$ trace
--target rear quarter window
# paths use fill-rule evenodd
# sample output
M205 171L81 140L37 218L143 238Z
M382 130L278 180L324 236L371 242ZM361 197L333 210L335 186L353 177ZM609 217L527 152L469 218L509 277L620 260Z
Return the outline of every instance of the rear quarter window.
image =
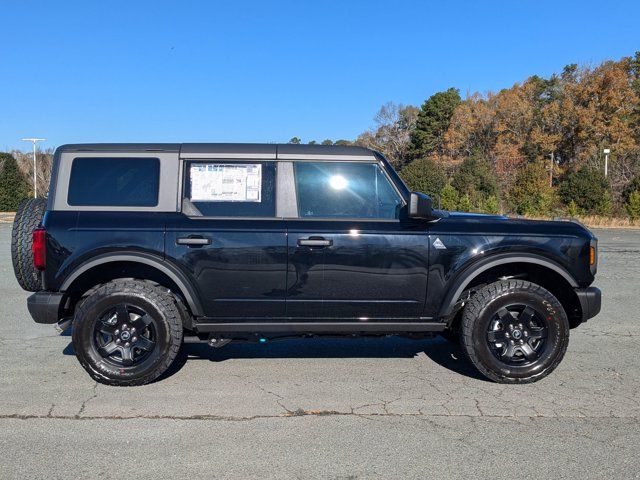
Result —
M75 206L153 207L158 205L158 196L160 173L160 162L158 158L151 158L137 157L133 158L115 157L78 157L73 160L69 182L67 201L68 205Z

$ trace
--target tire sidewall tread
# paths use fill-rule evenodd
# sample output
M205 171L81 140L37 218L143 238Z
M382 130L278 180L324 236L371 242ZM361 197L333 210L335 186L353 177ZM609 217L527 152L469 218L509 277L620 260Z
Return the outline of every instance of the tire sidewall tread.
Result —
M104 384L116 386L135 386L147 384L157 379L169 368L177 356L182 344L183 330L183 321L177 299L165 288L148 281L140 280L123 280L119 279L106 283L95 289L77 305L74 315L72 333L72 344L78 360L85 370L97 381ZM163 345L156 346L162 350L150 368L143 372L132 372L124 368L120 369L103 361L97 360L96 355L89 351L95 323L98 319L93 317L100 305L114 299L114 297L122 297L128 303L134 305L145 304L156 312L147 312L148 314L159 313L159 319L154 315L157 324L158 342L162 333Z
M12 228L11 243L11 248L12 264L17 281L24 290L34 292L42 289L42 282L40 273L33 264L33 257L32 246L33 242L32 235L33 230L40 225L46 208L46 200L42 198L32 198L23 202L17 209Z
M486 377L498 383L530 383L542 379L554 370L562 360L568 346L569 336L569 322L563 307L555 296L541 286L531 282L522 280L508 280L492 283L478 290L465 307L461 321L460 334L460 344L469 361ZM487 356L488 348L485 340L481 341L480 336L484 337L486 333L484 324L496 303L501 302L508 298L516 303L527 300L531 303L539 302L547 308L548 334L547 342L551 342L552 349L541 362L542 367L536 367L528 376L523 368L509 367L496 359L492 360ZM549 344L543 346L546 352L549 348Z

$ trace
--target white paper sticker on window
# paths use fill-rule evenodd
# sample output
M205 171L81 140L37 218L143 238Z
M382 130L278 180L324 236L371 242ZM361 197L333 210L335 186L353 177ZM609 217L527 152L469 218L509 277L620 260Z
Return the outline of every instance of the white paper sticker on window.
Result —
M191 201L228 202L260 202L262 185L261 164L209 164L192 164L190 170L191 192Z

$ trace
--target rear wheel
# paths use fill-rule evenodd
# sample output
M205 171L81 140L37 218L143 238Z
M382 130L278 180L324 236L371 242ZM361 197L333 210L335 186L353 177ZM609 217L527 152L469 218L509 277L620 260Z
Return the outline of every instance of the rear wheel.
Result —
M41 198L33 198L23 202L18 208L13 223L11 243L11 251L13 267L16 278L21 287L25 290L34 292L42 289L42 285L40 273L34 266L33 260L32 243L33 243L32 234L33 230L38 227L43 217L46 207L46 200Z
M538 285L527 281L513 280L493 283L481 289L474 295L465 308L462 318L460 337L462 347L469 359L480 372L491 380L502 383L526 383L539 380L553 371L564 357L569 339L569 324L565 311L559 302L550 292Z
M111 385L129 386L146 384L156 379L168 369L177 355L182 342L183 324L177 301L166 289L148 282L135 280L116 280L98 287L77 307L74 318L72 340L76 355L82 366L99 382Z

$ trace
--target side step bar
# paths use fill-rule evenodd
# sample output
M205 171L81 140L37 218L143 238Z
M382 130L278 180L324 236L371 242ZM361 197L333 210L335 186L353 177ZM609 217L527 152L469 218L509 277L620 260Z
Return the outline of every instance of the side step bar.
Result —
M233 322L197 323L193 325L197 332L218 333L299 333L327 333L331 334L342 333L396 333L419 332L441 332L446 328L446 324L441 322L361 322L353 321L351 322Z

